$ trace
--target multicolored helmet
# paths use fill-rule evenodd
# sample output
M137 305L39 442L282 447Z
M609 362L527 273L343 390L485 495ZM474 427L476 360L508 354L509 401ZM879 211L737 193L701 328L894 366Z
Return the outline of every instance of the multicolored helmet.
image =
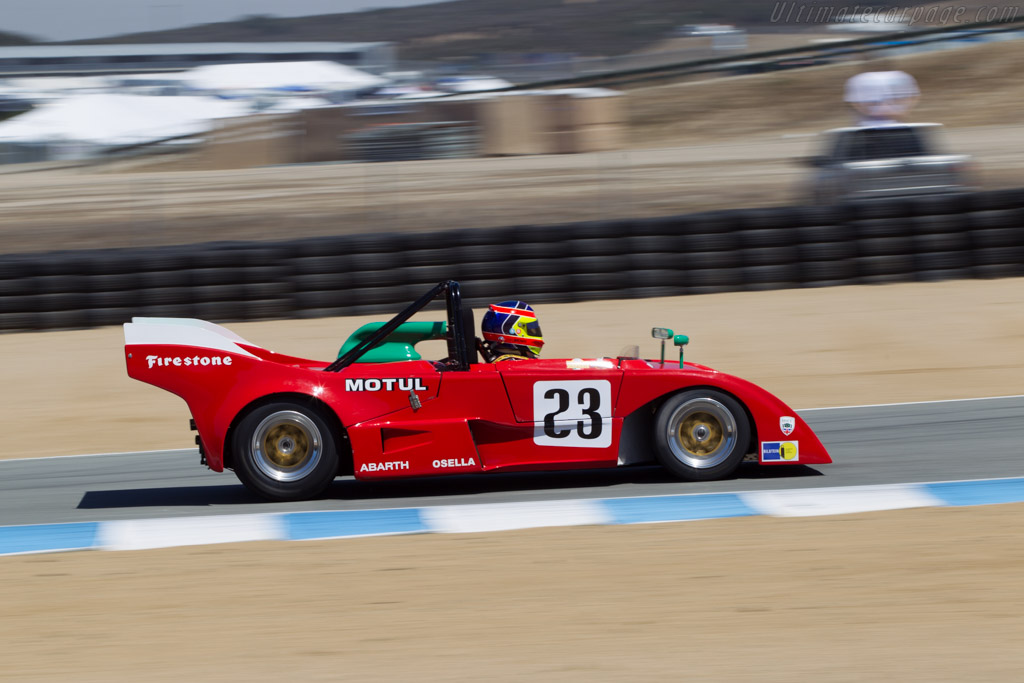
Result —
M512 354L530 358L539 356L543 343L543 336L535 313L531 306L522 301L515 300L492 304L484 315L481 326L484 340L489 343L493 352L497 354Z

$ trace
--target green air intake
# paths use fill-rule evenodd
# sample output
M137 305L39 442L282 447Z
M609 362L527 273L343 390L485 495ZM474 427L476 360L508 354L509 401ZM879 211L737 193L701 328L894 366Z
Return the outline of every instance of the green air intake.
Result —
M421 360L422 356L414 348L417 342L446 339L447 327L446 322L407 322L402 324L383 341L362 355L356 362L361 363L376 363L412 360ZM338 353L339 358L356 346L376 333L387 322L375 322L364 325L356 330L344 343Z

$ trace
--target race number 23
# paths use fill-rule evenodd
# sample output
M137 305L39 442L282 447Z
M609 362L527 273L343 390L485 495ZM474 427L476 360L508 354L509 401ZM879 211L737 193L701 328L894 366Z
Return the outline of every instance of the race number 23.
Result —
M611 386L608 380L574 380L570 381L538 381L533 384L534 442L539 445L564 447L606 448L611 445L612 437L611 412Z

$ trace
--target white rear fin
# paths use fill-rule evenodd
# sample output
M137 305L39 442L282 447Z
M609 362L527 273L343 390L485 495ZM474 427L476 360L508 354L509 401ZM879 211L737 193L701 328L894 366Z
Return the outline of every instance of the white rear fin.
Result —
M157 318L133 317L131 323L124 323L125 345L175 345L196 347L222 351L256 358L256 356L238 345L256 346L224 327L203 320L184 318Z

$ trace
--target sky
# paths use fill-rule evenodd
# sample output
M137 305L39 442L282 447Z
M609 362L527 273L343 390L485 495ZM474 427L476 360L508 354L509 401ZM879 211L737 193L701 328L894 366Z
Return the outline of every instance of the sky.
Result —
M303 16L422 4L428 4L438 0L0 0L0 30L24 34L40 40L68 40L100 37L132 32L150 31L196 24L231 20L248 15Z

